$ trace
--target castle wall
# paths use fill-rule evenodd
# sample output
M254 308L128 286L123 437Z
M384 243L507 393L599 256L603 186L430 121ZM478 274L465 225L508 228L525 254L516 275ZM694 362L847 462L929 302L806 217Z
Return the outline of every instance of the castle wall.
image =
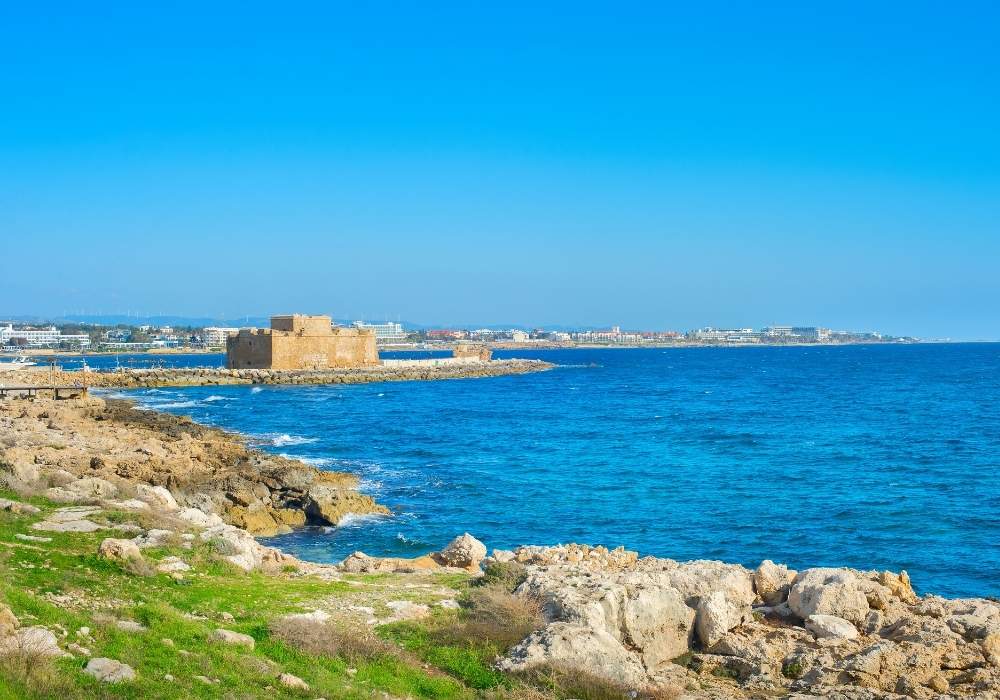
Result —
M332 328L329 316L272 316L270 330L258 331L241 330L239 334L230 337L227 342L227 366L232 369L264 369L293 370L377 366L379 362L373 329Z
M227 368L232 369L253 368L258 369L271 367L271 336L270 331L251 329L241 329L238 333L227 337Z
M378 359L373 330L365 333L344 329L337 329L332 333L321 335L272 333L271 369L306 369L355 367L377 365Z

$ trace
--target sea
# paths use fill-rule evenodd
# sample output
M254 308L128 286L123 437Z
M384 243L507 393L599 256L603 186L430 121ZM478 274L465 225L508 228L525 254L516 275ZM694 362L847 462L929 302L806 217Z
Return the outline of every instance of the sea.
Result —
M765 558L794 567L832 566L909 571L917 591L950 596L1000 596L1000 343L787 347L514 350L496 355L545 359L557 366L547 372L492 378L329 386L221 386L124 391L143 407L176 413L242 434L260 448L329 469L357 473L362 489L393 510L389 517L347 517L337 527L311 527L264 540L309 561L333 562L358 549L372 555L415 556L435 550L467 531L493 548L577 542L635 549L641 554L682 560L718 559L753 567ZM155 360L166 366L222 364L221 356L168 356ZM105 357L87 359L92 367L124 361Z

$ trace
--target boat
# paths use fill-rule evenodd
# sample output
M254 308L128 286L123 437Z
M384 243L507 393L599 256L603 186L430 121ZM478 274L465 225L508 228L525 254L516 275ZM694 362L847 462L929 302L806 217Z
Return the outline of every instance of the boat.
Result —
M0 361L0 369L17 369L36 365L37 363L28 359L25 355L20 355L9 361Z

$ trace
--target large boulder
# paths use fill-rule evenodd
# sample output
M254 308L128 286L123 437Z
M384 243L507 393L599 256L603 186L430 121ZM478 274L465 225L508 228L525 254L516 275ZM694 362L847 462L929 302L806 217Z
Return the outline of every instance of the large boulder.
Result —
M210 641L231 645L240 646L249 649L254 649L255 645L255 640L251 636L233 631L219 628L213 631L209 636Z
M160 510L169 511L176 511L178 508L178 504L169 490L162 486L152 486L145 484L139 484L136 488L136 494L138 499L146 502L151 506Z
M246 531L231 525L222 524L202 530L200 536L203 541L211 542L217 551L226 561L247 572L255 570L273 571L284 565L297 563L296 559L275 549L261 545Z
M751 606L756 597L750 571L739 565L725 563L717 561L700 560L682 563L672 562L666 559L667 563L662 570L662 575L671 587L675 588L684 596L688 606L697 607L700 600L720 590L732 604Z
M791 582L797 573L789 570L785 565L776 565L772 560L764 560L753 573L752 578L755 591L763 603L770 606L775 606L784 602L787 598Z
M556 622L531 635L513 648L498 664L499 668L507 672L516 672L547 665L553 665L579 669L624 685L631 688L642 688L648 684L647 674L638 656L624 647L619 640L602 630L568 622Z
M805 627L819 639L847 640L856 639L859 635L857 628L850 622L842 618L830 615L815 614L805 618Z
M137 543L132 540L123 539L107 538L101 542L98 551L98 557L119 563L126 563L130 561L138 561L144 558Z
M477 568L487 553L487 548L483 543L468 533L463 534L454 539L435 556L443 565L453 567L471 569Z
M119 491L118 487L114 484L104 479L93 477L86 477L70 483L65 486L66 490L79 495L82 498L96 498L103 499L116 497Z
M114 683L133 680L137 677L134 669L128 665L116 660L102 657L90 659L84 669L84 673L92 676L102 682L109 683Z
M752 619L752 614L749 605L729 600L722 590L713 592L706 597L701 598L697 608L695 623L698 636L702 644L706 649L710 648L720 640L731 630Z
M628 591L622 607L621 628L624 639L630 646L641 650L642 661L646 667L652 669L687 652L689 648L695 619L695 611L688 607L680 593L674 588L646 587Z
M344 517L350 514L389 514L388 509L375 503L371 497L353 490L333 485L321 483L310 487L306 493L305 506L306 514L313 520L332 525L338 525Z
M203 527L207 528L217 526L223 523L221 517L214 513L208 513L196 508L191 507L182 509L175 514L178 518L198 527Z
M799 573L789 591L788 600L789 607L799 618L806 619L812 615L830 615L842 618L857 625L863 624L870 609L863 584L854 572L846 569L814 568Z
M18 629L11 634L0 638L0 656L19 654L31 657L60 657L66 653L59 647L57 637L52 631L40 626L34 626Z

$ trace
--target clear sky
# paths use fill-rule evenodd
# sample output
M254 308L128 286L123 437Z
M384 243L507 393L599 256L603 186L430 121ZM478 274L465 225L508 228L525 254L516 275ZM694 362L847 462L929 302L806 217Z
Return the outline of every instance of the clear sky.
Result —
M0 314L155 313L226 317L297 311L437 324L609 324L654 329L787 323L959 338L1000 338L1000 6L996 2L682 3L435 3L60 3L2 3L0 22Z

